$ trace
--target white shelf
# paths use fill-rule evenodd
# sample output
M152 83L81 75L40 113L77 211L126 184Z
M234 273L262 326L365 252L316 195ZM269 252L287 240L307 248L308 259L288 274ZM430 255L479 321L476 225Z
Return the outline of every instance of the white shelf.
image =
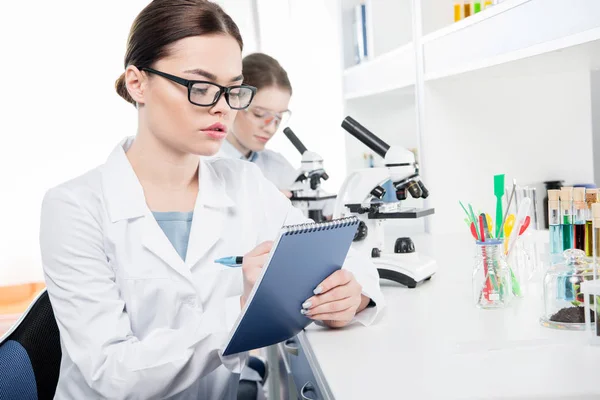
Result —
M452 165L454 175L460 176L471 183L461 196L485 207L493 207L493 198L487 189L490 177L501 171L525 184L537 184L546 180L559 178L570 182L593 182L592 115L595 110L591 101L590 71L600 69L600 0L506 0L456 23L451 21L452 0L419 0L412 11L414 34L425 33L407 40L405 35L383 43L391 50L365 63L343 70L343 95L345 115L350 115L389 143L419 148L424 182L433 192L426 205L436 207L436 216L428 222L427 230L434 232L454 232L460 229L460 209L444 200L444 194L454 191L446 166ZM363 153L368 150L351 138L346 138L347 170L352 170L364 164ZM562 140L567 131L571 142L581 143L581 149L565 146ZM559 164L553 161L558 153L563 161ZM494 158L489 153L480 149L494 149Z
M413 44L410 43L382 55L374 59L346 69L343 75L343 84L344 96L346 100L355 99L398 90L406 91L408 93L414 93L415 77L415 53Z
M530 1L532 0L505 0L504 2L485 9L478 13L472 15L457 22L453 22L446 26L435 30L423 36L422 40L423 44L448 35L476 24Z
M425 80L439 79L531 57L591 42L600 39L600 1L595 0L525 0L508 0L481 13L423 37L423 46L425 70Z

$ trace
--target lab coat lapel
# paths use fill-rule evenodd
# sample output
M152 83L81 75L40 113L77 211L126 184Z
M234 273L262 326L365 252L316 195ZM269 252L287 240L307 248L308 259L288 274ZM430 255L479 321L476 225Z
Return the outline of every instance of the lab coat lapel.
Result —
M144 247L182 275L191 280L191 273L158 224L146 203L143 189L126 155L126 151L134 141L134 137L129 137L120 143L110 156L104 166L102 174L102 182L110 219L113 224L127 219L128 223L141 223L141 242Z
M190 269L203 258L210 249L220 240L229 210L227 210L235 205L226 192L225 180L220 176L211 164L200 160L199 185L199 191L195 206L188 246L186 261L187 268Z
M175 249L159 225L151 212L149 212L144 216L143 229L143 234L142 245L183 276L189 280L192 280L191 272Z

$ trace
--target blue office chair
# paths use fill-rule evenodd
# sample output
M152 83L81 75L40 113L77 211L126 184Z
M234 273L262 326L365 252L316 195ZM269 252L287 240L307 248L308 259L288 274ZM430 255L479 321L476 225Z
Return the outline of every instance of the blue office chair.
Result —
M46 289L44 289L34 300L22 316L4 336L0 338L0 400L35 400L52 399L55 393L59 375L61 356L61 350L58 328Z
M264 360L258 357L250 356L248 362L248 367L256 372L260 378L260 380L250 379L244 379L243 376L239 383L237 395L237 400L259 400L265 398L264 385L268 376L268 363Z
M46 289L44 289L34 300L18 321L13 326L0 340L0 400L37 400L53 399L58 381L61 357L60 337L58 328ZM249 381L243 380L240 384L238 395L239 400L253 400L259 398L260 384L266 380L268 373L266 363L255 357L250 357L249 366L260 374L262 382Z

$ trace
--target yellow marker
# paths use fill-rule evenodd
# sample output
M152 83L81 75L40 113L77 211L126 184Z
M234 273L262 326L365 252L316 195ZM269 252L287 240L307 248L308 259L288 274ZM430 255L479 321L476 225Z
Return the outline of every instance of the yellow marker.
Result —
M514 227L515 222L516 218L514 214L511 214L507 216L504 226L504 252L507 253L508 251L508 239Z

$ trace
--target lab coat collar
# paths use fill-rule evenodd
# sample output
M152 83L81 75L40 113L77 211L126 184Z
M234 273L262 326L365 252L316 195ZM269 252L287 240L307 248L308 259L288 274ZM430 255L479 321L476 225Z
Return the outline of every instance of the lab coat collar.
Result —
M222 232L228 209L236 205L227 193L224 178L219 175L212 164L201 158L199 162L199 191L194 208L194 215L189 238L188 253L184 262L169 241L152 214L146 203L142 187L125 154L135 139L131 137L122 141L112 153L104 167L103 174L103 182L106 201L110 219L114 223L121 220L144 217L144 225L142 242L145 247L190 281L192 280L190 269L195 264L219 241Z
M122 220L135 218L143 216L147 213L148 209L146 205L143 189L125 153L134 141L134 137L129 137L121 141L117 147L113 150L104 166L102 173L103 190L110 219L113 223Z
M109 215L112 222L144 216L149 212L145 199L143 189L125 153L133 143L135 137L127 137L112 152L104 166L103 173L103 184ZM225 183L210 164L201 158L199 164L199 192L195 207L195 211L202 206L217 208L225 208L235 206L234 202L227 194L225 190Z

